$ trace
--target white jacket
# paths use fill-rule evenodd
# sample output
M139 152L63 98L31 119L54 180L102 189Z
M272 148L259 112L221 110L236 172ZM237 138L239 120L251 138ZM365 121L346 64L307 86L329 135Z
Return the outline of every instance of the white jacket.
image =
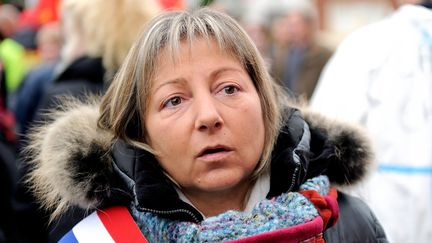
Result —
M366 185L358 191L369 204L377 215L392 242L430 242L432 238L432 11L424 7L413 5L403 5L391 16L381 21L357 30L344 40L324 69L310 104L312 109L340 119L357 122L369 129L375 144L379 166Z

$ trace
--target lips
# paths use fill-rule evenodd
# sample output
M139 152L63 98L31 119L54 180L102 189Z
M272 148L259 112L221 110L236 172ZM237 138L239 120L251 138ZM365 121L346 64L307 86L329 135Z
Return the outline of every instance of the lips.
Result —
M202 149L198 154L197 158L206 159L217 159L222 157L228 153L232 151L232 149L226 146L221 145L217 145L215 146L208 146Z

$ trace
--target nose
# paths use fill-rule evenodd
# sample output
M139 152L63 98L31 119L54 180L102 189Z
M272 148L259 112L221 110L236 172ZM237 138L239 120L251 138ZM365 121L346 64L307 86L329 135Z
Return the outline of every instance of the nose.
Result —
M211 95L204 97L200 97L200 99L196 99L195 102L196 112L195 127L198 131L207 132L214 132L218 130L222 127L224 123L222 117L218 109L217 100L212 99Z

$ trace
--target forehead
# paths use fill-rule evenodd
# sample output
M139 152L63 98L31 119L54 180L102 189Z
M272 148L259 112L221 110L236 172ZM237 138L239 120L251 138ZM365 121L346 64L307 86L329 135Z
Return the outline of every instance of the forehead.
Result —
M224 46L219 42L212 37L206 38L201 37L197 37L189 40L183 40L176 43L168 44L160 50L159 55L157 59L157 68L165 64L169 63L175 65L184 60L191 57L200 55L202 51L204 51L213 56L209 57L223 57L231 59L236 59L238 62L238 58L236 58L231 48Z
M213 39L197 38L191 41L182 41L177 44L179 45L166 46L160 50L156 63L152 85L160 78L157 76L166 76L167 72L172 73L173 69L179 70L180 69L192 68L192 69L205 64L212 65L232 65L239 66L244 70L243 66L239 60L230 50L230 48L225 48L220 45ZM184 65L187 63L194 63L198 65L195 67L188 67Z

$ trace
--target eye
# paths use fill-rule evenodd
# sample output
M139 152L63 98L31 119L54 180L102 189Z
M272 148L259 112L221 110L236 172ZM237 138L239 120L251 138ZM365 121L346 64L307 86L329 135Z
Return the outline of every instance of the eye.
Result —
M173 97L169 99L163 103L163 107L166 108L174 107L180 105L182 102L182 98L178 96L174 96L176 97Z
M233 94L239 91L239 88L233 85L229 85L225 87L224 86L223 90L225 93L231 95L229 94Z

